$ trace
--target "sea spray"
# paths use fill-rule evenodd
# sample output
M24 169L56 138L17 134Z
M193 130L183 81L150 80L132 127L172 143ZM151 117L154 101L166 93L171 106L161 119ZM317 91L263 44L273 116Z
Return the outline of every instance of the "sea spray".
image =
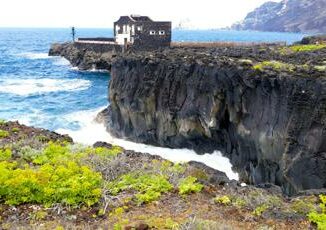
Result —
M17 54L18 57L22 57L28 59L36 60L41 59L45 59L54 58L50 56L49 57L48 53L34 52L25 52Z
M15 95L24 96L38 94L53 92L62 91L73 91L84 90L90 87L91 83L90 81L81 79L57 79L43 78L41 79L33 78L31 79L10 79L0 80L0 93L17 94Z
M120 146L127 150L132 150L136 152L148 153L154 155L158 155L168 160L175 162L184 162L195 161L203 163L210 167L223 172L231 179L239 180L238 173L233 172L231 163L228 158L222 156L221 152L215 151L211 154L198 155L195 151L188 149L174 149L159 147L137 143L113 137L108 133L103 125L96 122L95 120L96 114L104 108L99 109L101 110L91 110L75 112L68 115L64 118L71 121L73 120L78 122L81 128L79 130L59 129L56 132L69 135L77 142L90 145L98 141L103 141Z

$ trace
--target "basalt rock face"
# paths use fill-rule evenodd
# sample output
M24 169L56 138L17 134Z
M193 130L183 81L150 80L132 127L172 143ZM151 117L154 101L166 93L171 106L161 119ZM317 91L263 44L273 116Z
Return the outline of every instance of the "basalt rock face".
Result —
M256 62L264 59L267 54L261 54L255 49L244 51L240 56L236 48L226 51L222 49L210 50L169 50L163 52L130 54L117 58L112 65L109 98L110 96L110 107L101 113L105 117L108 130L114 135L145 143L176 148L192 148L199 152L207 152L217 149L221 150L231 161L243 180L255 184L270 183L281 186L284 192L291 195L307 189L321 189L326 187L326 79L325 72L306 68L286 71L272 69L256 70L252 67ZM303 61L293 56L283 57L270 53L270 57L285 59L300 66ZM325 49L316 56L325 55ZM313 53L309 61L314 62ZM235 57L243 56L246 60ZM248 57L254 57L249 62ZM225 52L231 55L224 56Z
M82 43L76 42L74 43L53 44L50 49L49 54L51 56L61 56L67 59L74 67L78 67L78 69L83 70L89 70L93 69L104 70L110 70L112 61L117 54L121 52L121 47L117 45L98 44Z

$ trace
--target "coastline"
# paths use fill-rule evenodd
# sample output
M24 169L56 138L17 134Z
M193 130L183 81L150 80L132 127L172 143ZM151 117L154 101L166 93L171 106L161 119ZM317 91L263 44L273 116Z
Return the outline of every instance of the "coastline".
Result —
M163 229L178 228L185 226L222 226L234 229L245 229L269 226L302 229L306 228L310 225L305 218L305 213L311 211L295 205L299 202L305 202L313 207L318 205L318 199L314 196L302 196L291 199L285 199L276 187L257 188L253 186L242 187L239 183L229 180L224 173L215 170L197 162L192 162L181 164L174 164L157 156L130 151L102 142L97 142L91 147L81 146L73 143L70 137L61 135L42 129L37 129L25 126L15 122L8 122L2 121L0 125L1 134L0 143L0 150L6 149L7 154L1 153L0 169L4 177L0 177L0 181L10 183L12 187L3 187L0 194L5 203L0 203L1 213L0 226L5 229L10 229L19 227L32 229L67 228L71 229L108 227L109 229L122 228L148 229L153 228ZM47 191L42 192L43 186L51 187L56 181L50 179L62 172L68 173L72 166L78 170L80 166L83 171L76 171L73 176L57 178L59 188L51 193L51 199L59 199L50 204L46 197ZM145 192L151 190L155 180L160 180L155 195ZM47 172L51 167L58 167L49 178L42 174ZM77 194L73 192L68 195L61 196L61 192L72 189L77 190ZM132 183L141 183L147 189L142 192ZM129 183L130 188L121 187L122 191L114 189L122 183ZM20 179L13 184L16 179L12 175L19 171ZM15 189L15 195L11 196L6 189ZM76 181L72 181L83 172L88 172ZM30 186L37 186L38 190L30 190ZM91 188L102 193L91 193ZM99 183L95 182L95 176L99 180L104 182ZM124 181L124 178L134 178L130 181ZM25 175L32 176L33 180L28 179ZM28 201L23 197L28 194ZM70 180L67 185L64 180ZM112 182L115 187L109 187ZM297 214L298 210L304 214ZM24 174L27 169L29 174ZM90 187L90 182L95 183ZM84 190L85 185L89 190ZM164 183L168 187L162 187ZM7 135L2 134L7 131ZM71 199L66 200L67 196ZM87 181L89 176L91 180Z
M311 184L309 176L297 178L297 175L307 160L314 158L317 152L323 152L323 114L318 107L323 108L323 59L325 55L325 47L316 45L296 45L287 47L278 45L255 45L239 47L230 46L214 47L192 47L174 48L145 52L131 50L123 54L87 46L82 48L73 44L55 45L50 49L50 54L66 57L74 65L84 67L88 66L105 65L111 74L109 97L110 106L100 114L109 132L115 136L151 145L175 148L191 148L198 152L211 152L219 150L229 158L244 182L254 184L271 183L280 186L286 194L292 195L305 190L323 188L324 175L321 168L311 161L305 168L315 178ZM310 138L312 131L320 130L314 140ZM304 129L296 131L295 127L306 124ZM302 46L313 50L297 51ZM317 100L319 104L317 108L310 108ZM294 161L291 155L297 155L298 159ZM320 124L313 128L310 123ZM313 148L312 142L317 143L317 147ZM268 104L260 99L267 98ZM323 162L323 159L316 156L319 160ZM301 102L306 106L300 107ZM315 114L312 118L311 111Z

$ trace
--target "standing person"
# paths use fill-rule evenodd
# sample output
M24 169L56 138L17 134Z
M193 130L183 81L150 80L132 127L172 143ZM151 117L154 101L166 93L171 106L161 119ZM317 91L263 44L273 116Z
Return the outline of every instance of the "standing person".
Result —
M76 35L75 31L75 27L72 27L72 38L74 43L75 41L75 33Z

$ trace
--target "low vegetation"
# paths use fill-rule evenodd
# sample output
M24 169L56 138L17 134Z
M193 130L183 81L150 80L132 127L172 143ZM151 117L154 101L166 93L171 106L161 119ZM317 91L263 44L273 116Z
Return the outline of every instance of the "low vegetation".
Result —
M279 61L264 61L254 65L253 69L263 71L265 69L270 68L274 70L283 71L293 71L295 68L295 66L291 64L284 63Z
M129 173L131 174L126 174L122 176L118 180L107 183L107 188L112 195L116 195L121 192L127 190L133 190L136 192L135 197L138 205L145 203L149 203L156 200L160 198L162 194L171 191L173 188L172 184L170 184L166 177L161 175L155 175L149 174L141 175L141 173Z
M211 175L203 168L185 163L173 163L154 156L126 152L118 146L98 147L92 147L75 144L52 137L52 134L32 131L34 136L28 135L30 130L16 124L13 127L5 123L0 124L0 128L9 134L0 143L0 229L24 228L28 226L32 229L96 229L100 228L121 229L248 229L248 227L256 229L277 228L275 229L309 228L309 221L320 229L324 229L325 211L325 196L320 196L320 201L314 196L293 199L289 202L279 195L273 195L262 189L232 185L210 184ZM11 142L12 138L16 138L16 142Z
M326 45L324 44L309 44L305 45L299 44L301 45L295 45L283 47L279 49L279 52L283 55L287 55L295 53L306 52L311 52L326 48Z
M223 196L222 196L214 198L214 202L218 204L228 205L231 204L231 200L229 196L225 195Z
M319 212L315 211L310 212L308 215L309 220L317 225L317 228L320 230L325 230L326 228L326 195L321 195L319 196L320 200L320 203L319 208L320 208Z
M80 204L85 204L90 206L98 202L101 195L101 187L102 179L100 174L93 171L88 167L79 165L75 162L69 162L60 165L47 163L39 167L33 167L25 165L20 165L16 162L7 162L5 161L0 163L0 184L2 184L0 191L0 198L7 204L12 205L16 205L28 203L37 204L42 204L47 207L57 204L76 206Z
M326 48L326 44L310 44L306 45L295 45L288 47L291 51L296 52L306 52L318 50L325 48Z
M9 136L9 132L4 130L1 130L0 128L0 139L3 138L5 138Z
M186 195L192 193L196 193L201 191L203 187L203 185L199 183L197 183L197 178L192 176L188 176L187 178L181 180L178 187L180 196L181 195Z
M16 158L12 158L11 150L7 148L0 151L0 184L2 185L0 189L0 199L7 204L16 205L28 203L41 204L50 207L55 204L60 204L74 206L82 204L90 206L98 202L101 196L103 180L101 174L91 169L91 165L86 165L82 159L88 158L94 155L98 155L102 157L113 157L117 155L119 148L114 148L111 150L100 148L96 148L92 149L87 147L78 149L78 151L74 151L68 143L55 143L51 142L43 149L37 150L29 148L23 148L22 151L18 152Z

